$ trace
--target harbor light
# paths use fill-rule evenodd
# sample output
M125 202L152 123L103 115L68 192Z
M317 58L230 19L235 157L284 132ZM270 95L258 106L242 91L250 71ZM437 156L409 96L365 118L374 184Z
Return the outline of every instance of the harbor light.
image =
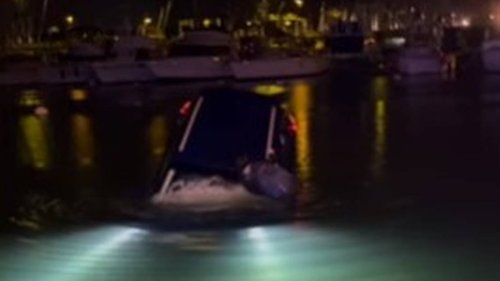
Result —
M48 34L55 34L60 33L61 30L60 29L58 26L53 26L49 27L47 31L48 31Z
M145 17L143 20L143 24L146 25L150 25L152 22L153 21L151 17Z
M75 22L75 17L72 15L68 15L65 17L65 21L68 26L72 26Z
M470 19L468 18L463 18L461 22L462 26L465 27L470 27L471 23Z
M71 100L76 101L74 102L78 102L85 101L88 97L88 92L82 89L74 89L70 91L70 96Z
M207 18L205 18L202 23L204 28L209 28L211 25L212 24L211 19Z

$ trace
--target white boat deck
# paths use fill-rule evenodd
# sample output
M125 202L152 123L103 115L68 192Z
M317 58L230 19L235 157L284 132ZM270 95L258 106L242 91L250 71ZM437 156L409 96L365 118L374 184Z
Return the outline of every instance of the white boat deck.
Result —
M320 74L328 70L330 64L328 58L318 57L301 57L297 58L266 58L248 61L231 62L231 70L236 80L270 79L268 78L281 78L305 76Z
M176 58L170 58L162 60L149 62L148 65L156 79L161 80L182 80L217 79L223 79L232 77L232 73L228 63L223 60L223 59L215 57L180 57Z
M44 65L43 64L27 67L7 67L0 70L0 85L5 85L10 86L32 84L60 84L83 83L91 81L93 74L88 64L74 64L54 66Z
M134 62L101 62L92 64L92 69L98 81L99 82L105 84L110 83L119 83L142 82L147 82L154 81L156 78L152 71L146 63Z
M287 78L316 75L326 72L329 68L330 64L328 59L323 57L277 58L265 58L246 61L236 61L228 62L227 60L214 57L181 57L161 60L144 62L126 61L113 61L90 63L75 63L58 66L50 66L41 64L36 66L3 68L0 69L0 85L51 84L92 83L96 81L103 84L126 83L138 83L160 81L173 81L184 80L188 81L199 80L223 80L227 79L248 80Z

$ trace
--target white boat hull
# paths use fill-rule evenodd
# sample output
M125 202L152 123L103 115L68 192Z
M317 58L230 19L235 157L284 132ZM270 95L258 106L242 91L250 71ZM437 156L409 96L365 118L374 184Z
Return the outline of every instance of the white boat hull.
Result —
M47 84L57 84L88 83L96 80L102 84L135 83L168 80L176 81L211 80L223 80L228 79L247 80L270 79L316 75L327 71L330 65L328 58L284 58L260 59L249 61L241 61L228 63L220 59L209 57L192 57L190 58L171 58L159 61L139 62L116 62L78 63L67 65L54 66L40 65L25 67L17 67L0 69L0 85Z
M39 83L39 71L38 67L28 67L18 68L2 67L0 70L0 85L11 85L28 84L32 84Z
M88 83L93 76L92 71L89 65L84 63L77 64L62 66L51 66L40 69L39 74L39 79L40 83L45 84L60 84L83 83Z
M83 83L90 81L92 74L91 68L84 64L75 64L73 65L66 65L56 66L40 65L32 67L17 67L7 68L0 70L0 85L9 85L13 86L16 85L39 84L60 84Z
M497 73L500 72L500 40L491 40L493 41L488 41L483 44L482 49L482 60L485 72Z
M92 68L98 81L104 84L119 83L142 82L147 82L155 80L156 78L152 71L146 63L132 62L101 62L92 64Z
M483 57L482 57L484 69L487 72L495 73L499 73L500 71L500 50L493 51L489 50L491 51L485 52L483 53Z
M231 62L231 69L235 79L240 80L265 79L276 78L296 77L314 75L326 72L329 68L329 60L325 58L273 58L269 59L258 59L249 61Z
M148 62L148 65L156 79L163 80L185 80L208 79L223 79L232 77L231 69L228 64L218 58L206 57L183 57L181 58L171 58L159 61Z
M396 62L399 72L403 74L410 75L419 75L432 74L436 75L442 73L442 68L441 59L438 53L434 52L431 48L413 48L411 49L403 50L401 54L398 57Z

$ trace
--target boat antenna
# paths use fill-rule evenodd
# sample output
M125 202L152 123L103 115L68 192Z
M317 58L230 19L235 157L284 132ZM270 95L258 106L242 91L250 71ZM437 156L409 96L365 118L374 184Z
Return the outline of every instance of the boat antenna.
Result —
M48 6L48 0L44 0L43 3L40 20L40 24L38 32L38 41L41 41L42 35L44 30L46 19L47 10Z
M197 0L192 0L193 11L194 17L195 19L199 18L198 8L198 4Z
M162 27L161 25L162 30L165 30L168 24L170 18L171 12L173 5L173 0L167 0L165 8L164 16L163 18Z

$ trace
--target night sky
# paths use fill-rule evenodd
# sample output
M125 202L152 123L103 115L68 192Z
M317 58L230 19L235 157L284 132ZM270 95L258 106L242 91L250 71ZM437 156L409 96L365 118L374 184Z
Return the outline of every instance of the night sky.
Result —
M117 22L126 15L132 18L139 18L147 14L153 16L157 15L158 8L166 2L166 0L57 0L48 0L52 2L52 7L62 11L74 11L75 14L79 14L81 18L90 21L106 21ZM237 15L254 13L256 4L261 0L174 0L174 10L178 16L183 17L193 16L194 13L203 14L226 14L230 12ZM437 0L433 1L423 0L325 0L327 4L334 5L338 4L343 5L348 5L353 3L366 2L368 3L379 2L408 5L416 4L430 6L447 6L451 8L459 8L464 7L471 8L483 5L489 2L488 0ZM304 9L306 13L318 12L320 6L321 0L304 0L306 6ZM281 1L285 1L289 6L293 6L293 0L268 0L272 8L276 9L279 5Z
M127 17L132 21L137 20L147 15L154 17L158 16L159 7L165 4L166 0L106 0L103 6L104 0L88 0L84 1L78 0L55 0L62 3L61 10L74 10L77 15L84 21L89 23L93 22L97 24L101 22L106 23L121 23ZM244 17L248 17L254 13L257 1L241 0L207 0L203 1L187 0L174 0L172 17L177 18L183 18L196 16L205 16L226 15L230 14ZM269 1L277 7L280 0L271 0ZM311 0L310 6L315 2L321 2L318 0Z
M138 24L144 16L157 17L159 9L167 0L49 0L48 24L60 24L65 14L74 14L79 24L102 26L113 28L119 28L124 26L126 22L134 26ZM172 19L198 16L231 15L246 19L255 12L257 0L174 0ZM330 5L366 2L381 2L399 5L409 5L417 3L428 6L450 7L456 9L483 6L489 6L489 1L485 0L480 1L474 0L438 0L434 1L412 0L329 0L325 2ZM0 1L0 26L6 27L13 17L12 0ZM321 0L305 0L306 5L301 12L312 18L317 18ZM42 1L30 1L32 14L39 15ZM269 0L272 10L276 10L281 0ZM289 3L289 7L293 6L293 0L285 0Z
M74 14L80 23L98 25L118 25L123 24L124 20L128 18L132 22L137 21L147 15L148 16L156 17L161 6L165 4L165 0L54 0L49 0L49 9L48 18L51 23L56 23L62 19L64 15L70 13ZM191 17L196 14L199 16L212 15L225 15L230 14L242 17L247 17L253 14L256 6L257 0L180 0L174 0L174 5L172 17L177 18ZM14 0L5 0L0 2L0 13L4 22L12 17L12 9L8 3ZM304 12L309 14L313 12L318 13L321 0L307 0ZM43 1L32 2L32 10L34 14L39 14L41 4ZM277 9L281 0L268 0L271 4L271 8ZM293 6L293 0L287 0L288 4Z

